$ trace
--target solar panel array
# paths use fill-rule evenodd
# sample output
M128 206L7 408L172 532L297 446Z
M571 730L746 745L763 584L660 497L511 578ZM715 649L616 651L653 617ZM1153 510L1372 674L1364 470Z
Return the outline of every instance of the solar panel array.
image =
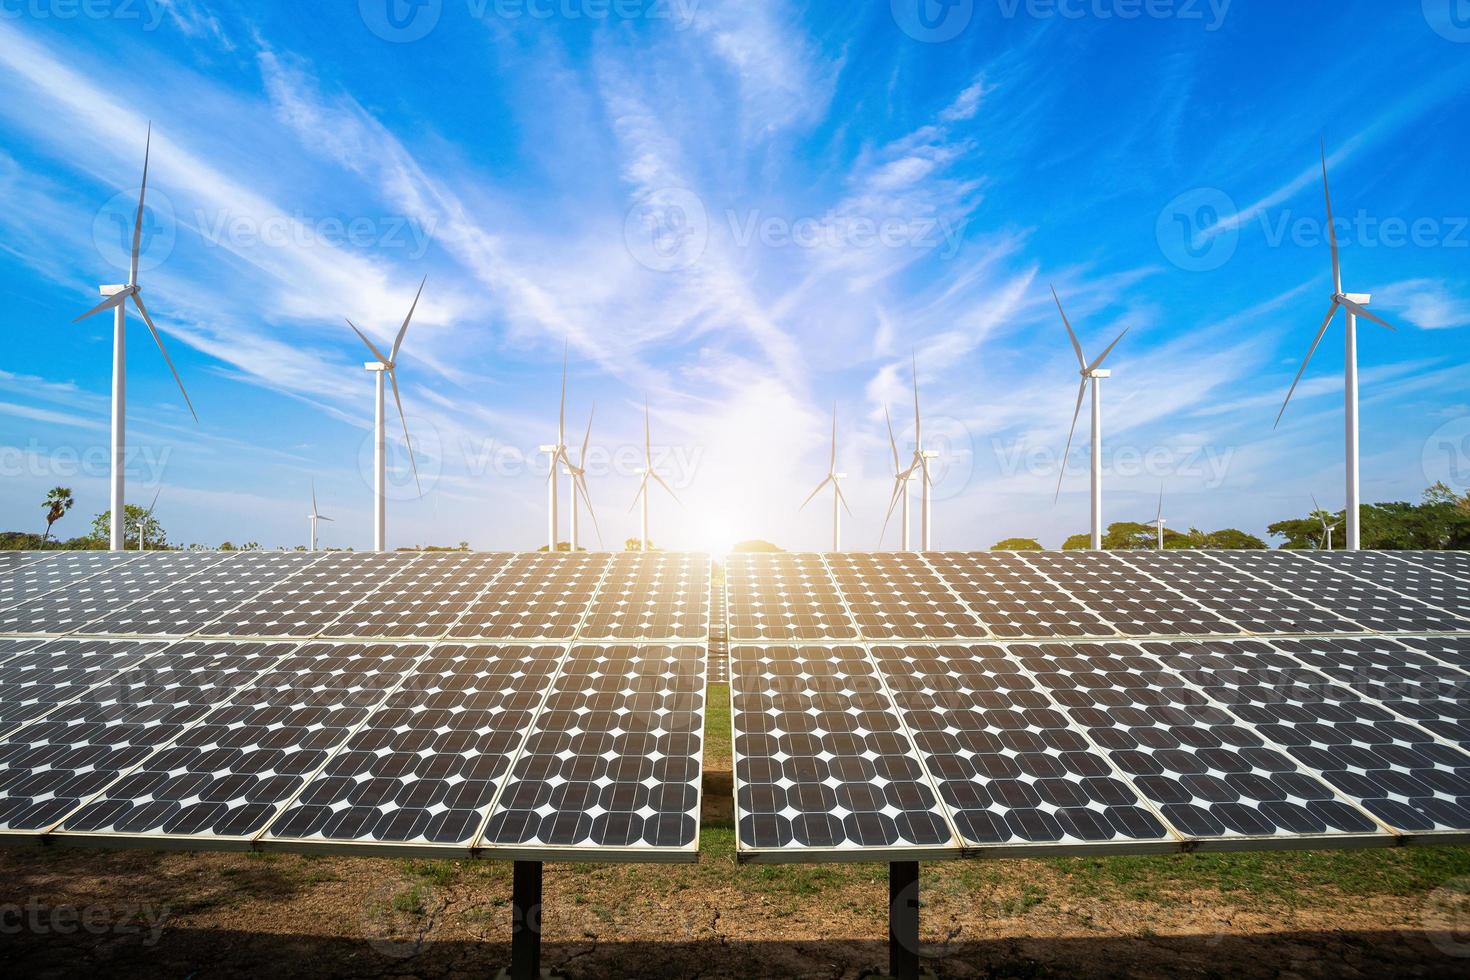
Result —
M0 555L0 839L210 849L282 848L336 852L654 861L696 858L712 567L699 555L388 553L54 552Z
M1445 555L1251 552L1127 552L732 556L726 575L738 846L743 860L899 860L946 856L1383 845L1470 839L1470 561Z

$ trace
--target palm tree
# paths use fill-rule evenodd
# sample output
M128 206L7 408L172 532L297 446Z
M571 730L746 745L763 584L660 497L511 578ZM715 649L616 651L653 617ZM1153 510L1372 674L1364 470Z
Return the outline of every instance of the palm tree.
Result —
M47 526L42 543L43 547L48 541L54 523L63 517L74 504L73 491L69 488L59 486L52 489L48 494L42 506L47 509Z

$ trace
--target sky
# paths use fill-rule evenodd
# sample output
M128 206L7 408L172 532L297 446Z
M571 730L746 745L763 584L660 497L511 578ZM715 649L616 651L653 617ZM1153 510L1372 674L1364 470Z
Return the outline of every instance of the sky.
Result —
M1470 201L1462 183L1470 137L1470 13L1464 0L1259 2L1219 0L903 0L798 4L781 0L364 0L327 4L201 0L0 0L0 291L7 298L0 350L0 526L41 531L48 488L69 485L79 502L56 532L79 535L108 504L111 316L70 322L97 302L99 284L126 282L127 237L152 122L148 209L139 283L200 418L196 424L140 318L128 319L128 501L155 509L174 543L304 545L314 486L325 547L371 547L373 379L348 319L386 347L427 277L397 368L420 479L416 487L390 395L388 543L527 550L547 541L546 458L537 448L555 441L563 352L568 358L567 443L578 453L593 413L587 475L598 527L582 543L616 547L635 534L646 400L655 467L678 496L654 490L650 531L657 546L718 551L749 537L807 550L831 547L831 494L800 506L828 470L835 410L846 549L877 550L895 480L885 408L905 466L912 452L914 366L935 473L933 547L971 551L1019 535L1053 546L1088 527L1086 409L1057 492L1080 376L1050 290L1054 285L1090 359L1126 328L1103 386L1104 520L1152 520L1162 491L1169 526L1250 530L1344 500L1343 319L1326 334L1279 428L1272 423L1332 296L1319 149L1325 139L1347 288L1400 328L1360 325L1363 500L1416 500L1432 481L1470 486ZM898 545L896 515L880 544Z

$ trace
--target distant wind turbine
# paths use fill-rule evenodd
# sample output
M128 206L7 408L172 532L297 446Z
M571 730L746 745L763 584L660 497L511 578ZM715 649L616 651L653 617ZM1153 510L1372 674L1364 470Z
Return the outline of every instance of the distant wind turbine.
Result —
M161 486L156 489L154 497L148 509L140 522L139 531L139 551L147 550L146 539L147 528L156 507L161 491Z
M842 492L840 483L847 475L837 472L836 462L837 450L837 408L834 403L831 448L827 474L798 509L803 509L830 483L833 489L833 500L832 549L834 553L841 551L841 510L845 508L852 513Z
M595 403L589 415L586 432L579 456L577 465L568 464L571 480L571 495L570 548L573 553L579 550L580 531L578 498L585 502L588 513L592 520L598 539L600 549L602 545L600 531L586 481L586 467L593 421L595 414Z
M1342 522L1338 521L1329 525L1327 520L1328 514L1319 504L1313 494L1312 498L1315 510L1323 529L1323 535L1320 541L1319 547L1323 547L1327 550L1333 550L1333 534L1335 530L1342 526Z
M315 552L318 548L318 522L323 521L334 522L332 518L320 514L318 507L313 480L311 488L312 511L309 515L310 533L310 551Z
M1058 499L1081 408L1090 383L1092 387L1091 420L1091 550L1102 550L1102 448L1101 381L1111 377L1111 371L1102 369L1103 363L1127 333L1127 328L1092 362L1087 362L1078 339L1066 315L1056 291L1053 285L1053 295L1079 364L1081 377L1074 416L1066 448L1063 455L1056 494Z
M549 455L548 478L548 553L556 553L558 545L560 519L559 506L559 466L563 467L570 480L572 495L572 514L571 519L574 538L576 533L576 468L567 452L565 432L566 396L569 349L569 342L564 348L564 357L556 444L539 446L541 452ZM570 548L575 551L577 546L574 539Z
M915 441L913 459L909 472L918 471L921 479L921 551L928 552L932 550L932 492L933 482L930 470L930 460L937 458L939 453L923 449L922 428L916 358L916 352L912 357L912 372L914 396L914 411Z
M648 403L645 399L645 465L641 471L642 478L632 509L641 503L641 530L640 534L641 550L645 552L650 549L649 524L649 483L652 479L665 489L676 502L682 504L673 490L653 468L651 449L651 434Z
M1359 411L1357 350L1357 318L1362 317L1393 331L1396 327L1366 308L1371 302L1371 294L1351 294L1343 292L1339 247L1335 230L1326 159L1324 138L1321 153L1332 267L1333 289L1330 308L1289 390L1275 424L1279 425L1288 404L1312 357L1340 308L1346 311L1345 404L1346 482L1346 504L1347 550L1358 550L1360 546L1360 509Z
M364 368L376 374L374 448L374 551L386 551L386 452L384 375L390 383L404 432L405 441L418 493L422 496L413 450L396 378L397 360L410 323L426 282L425 276L392 346L391 356L385 356L350 319L349 324L376 359L364 364Z
M128 284L122 285L104 285L99 288L104 300L74 320L75 323L108 309L114 310L111 440L112 447L110 545L112 551L122 551L126 548L125 527L126 385L126 301L130 298L142 317L173 376L196 423L199 418L166 349L162 338L141 298L139 279L140 252L149 160L151 149L151 127L150 123L145 144L145 160L139 200L132 236Z
M1158 550L1165 550L1165 532L1166 520L1163 516L1162 511L1162 507L1164 496L1164 488L1161 486L1156 517L1150 524L1156 528L1157 532L1157 546Z
M915 469L913 462L907 469L902 468L901 460L888 409L885 405L885 415L890 441L894 471L894 487L879 541L880 548L895 507L901 506L900 514L902 523L901 550L907 552L911 547L910 537L909 488Z

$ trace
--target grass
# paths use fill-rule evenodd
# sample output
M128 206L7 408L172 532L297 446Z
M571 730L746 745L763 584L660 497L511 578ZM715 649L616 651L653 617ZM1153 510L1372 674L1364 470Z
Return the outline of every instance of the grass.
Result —
M728 685L710 683L707 690L705 720L705 749L704 760L706 768L714 771L730 769L732 757L732 735L730 709L730 695Z

